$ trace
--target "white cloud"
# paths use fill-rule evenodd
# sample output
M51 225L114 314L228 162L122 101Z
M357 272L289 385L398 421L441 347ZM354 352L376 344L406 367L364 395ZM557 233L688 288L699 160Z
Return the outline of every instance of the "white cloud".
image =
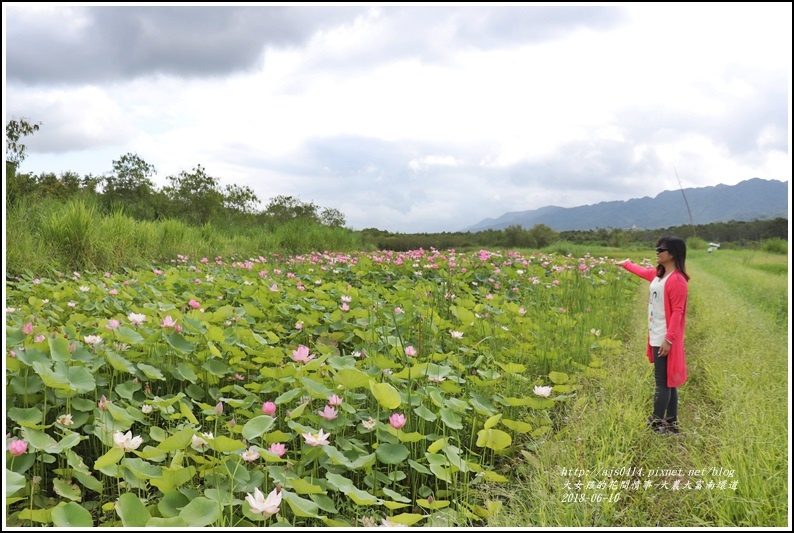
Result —
M624 4L617 7L567 6L563 9L524 6L348 6L344 9L296 8L222 9L224 24L208 30L206 12L180 8L140 10L140 28L110 8L4 5L9 21L4 105L7 117L23 116L42 123L42 129L28 140L27 172L102 173L112 168L112 160L132 151L157 168L160 179L201 164L210 176L252 187L263 202L282 193L341 210L354 228L377 227L393 231L454 231L506 212L558 205L567 207L651 195L678 187L674 166L685 187L735 183L750 178L789 180L791 55L791 4ZM146 32L169 26L175 29L135 52ZM93 45L99 28L103 46ZM275 28L265 36L257 27Z

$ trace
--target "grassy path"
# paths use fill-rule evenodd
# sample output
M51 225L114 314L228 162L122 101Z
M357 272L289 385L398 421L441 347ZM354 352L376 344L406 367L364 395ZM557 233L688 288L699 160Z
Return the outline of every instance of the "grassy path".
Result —
M784 527L789 523L788 402L788 335L768 301L777 301L787 288L785 276L748 270L748 275L722 276L722 269L702 258L688 263L691 276L687 336L688 382L680 388L679 416L682 424L682 435L655 435L646 428L645 421L652 411L653 367L645 358L647 285L640 285L623 352L605 362L605 377L583 381L578 400L569 407L566 426L553 441L541 444L519 471L519 483L494 494L504 501L504 512L488 525L497 526L729 527L734 526ZM759 297L758 291L743 290L743 284L750 283L760 275L768 293Z

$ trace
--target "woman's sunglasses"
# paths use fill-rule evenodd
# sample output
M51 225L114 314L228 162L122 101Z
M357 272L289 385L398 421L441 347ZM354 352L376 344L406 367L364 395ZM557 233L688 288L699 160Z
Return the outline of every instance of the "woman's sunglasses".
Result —
M658 253L667 252L668 250L667 248L659 247L656 248L656 253Z

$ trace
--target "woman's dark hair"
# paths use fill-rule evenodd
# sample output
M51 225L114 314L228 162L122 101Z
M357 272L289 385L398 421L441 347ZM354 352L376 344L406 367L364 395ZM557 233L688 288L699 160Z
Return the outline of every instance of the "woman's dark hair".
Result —
M686 259L686 244L684 240L678 237L672 236L666 236L659 239L656 244L656 247L666 248L668 252L673 258L676 268L685 278L688 282L690 278L686 271L685 265ZM662 278L665 273L665 268L661 264L657 266L657 277Z

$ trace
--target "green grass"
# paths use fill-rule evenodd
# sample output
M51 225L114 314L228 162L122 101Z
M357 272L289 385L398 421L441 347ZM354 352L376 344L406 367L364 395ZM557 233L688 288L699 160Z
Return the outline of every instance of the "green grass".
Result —
M775 264L778 260L770 254L755 254L751 261L742 261L750 252L719 254L692 253L687 267L691 275L687 338L688 382L679 389L682 435L663 436L650 433L644 423L652 408L653 370L645 357L647 284L639 285L633 321L627 328L625 350L606 360L604 378L583 380L579 398L570 407L568 424L552 441L536 443L536 449L526 451L526 463L517 468L517 484L493 488L493 496L503 502L503 511L489 522L489 526L644 527L784 527L788 522L788 334L780 327L779 300L787 291L787 276L778 275L775 269L755 269L754 264ZM586 488L588 482L611 481L600 469L605 468L643 468L643 475L613 478L654 482L648 490ZM704 485L699 489L672 490L675 481L695 487L699 479ZM650 470L682 470L681 475L648 475ZM606 501L613 493L620 493L618 502L593 502L601 493ZM567 489L565 483L583 482L583 489ZM563 470L585 472L577 476L563 475ZM666 480L671 488L656 486ZM709 481L716 483L713 489L706 488Z

